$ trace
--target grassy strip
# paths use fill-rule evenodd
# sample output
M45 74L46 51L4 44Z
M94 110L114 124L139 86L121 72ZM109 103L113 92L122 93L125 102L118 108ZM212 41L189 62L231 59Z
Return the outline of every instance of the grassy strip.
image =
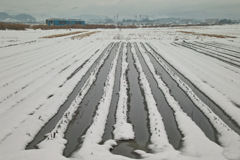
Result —
M198 33L194 32L182 31L177 31L179 32L187 34L190 34L200 36L214 37L217 38L237 38L234 36L230 36L222 35L214 34L210 34Z
M58 34L47 36L41 37L44 38L53 38L66 36L80 33L87 32L85 31L78 31L74 32L66 33L62 34Z
M40 29L44 30L59 29L93 29L104 28L113 29L111 28L116 28L116 26L114 25L71 25L55 26L39 25L35 25L31 26L31 29Z
M100 24L82 25L71 25L55 26L39 25L32 25L17 23L10 23L0 22L0 30L7 30L5 29L14 30L18 30L35 29L33 30L39 29L43 30L60 29L114 29L118 28L121 29L125 29L144 28L152 28L171 27L182 27L201 26L211 26L208 24L194 24L182 25L178 24L174 25L148 25L144 26L128 25L119 25L121 26L115 25L108 25ZM214 24L217 25L222 25L220 24ZM222 35L218 35L216 36L220 36ZM206 36L208 35L207 33ZM228 37L223 37L226 38Z
M95 32L90 32L83 34L71 37L71 39L81 39L85 37L87 37L93 34L100 32L101 31L93 31Z
M0 22L0 30L8 30L6 29L13 30L25 30L31 26L26 24L11 23L6 23Z
M88 25L70 25L56 26L38 25L32 25L17 23L10 23L0 22L0 30L18 30L35 29L33 30L39 29L43 30L60 29L99 29L97 28L106 29L124 28L136 28L136 26L125 26L107 25L100 25L96 24Z

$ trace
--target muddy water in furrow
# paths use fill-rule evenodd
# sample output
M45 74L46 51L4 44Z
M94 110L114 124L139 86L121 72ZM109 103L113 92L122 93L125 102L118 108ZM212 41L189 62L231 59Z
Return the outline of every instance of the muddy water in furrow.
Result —
M218 54L220 53L215 53L208 50L206 50L202 48L187 44L188 43L179 42L181 43L173 42L176 44L181 46L192 50L196 52L191 52L194 53L199 53L213 58L223 62L230 65L240 68L240 61L236 58L231 57L233 58L231 58L224 55Z
M113 60L119 46L119 43L117 43L112 50L109 56L102 67L101 68L97 76L96 80L80 104L80 105L73 119L70 123L65 133L65 137L64 137L67 141L67 143L65 149L63 153L64 156L69 157L72 153L80 148L81 148L82 142L82 137L93 122L93 117L95 114L98 105L101 98L103 94L104 83L105 83L107 76L110 70L111 64Z
M212 52L217 53L221 55L226 56L229 58L233 59L233 60L237 59L236 60L240 58L239 55L234 52L230 52L222 49L220 48L214 48L210 47L205 44L198 43L192 42L184 42L187 44L191 44L189 45L194 46L198 48Z
M39 143L43 140L44 140L46 134L52 131L52 130L56 125L61 118L64 113L68 108L79 92L89 76L92 71L93 71L97 64L100 60L104 54L109 48L112 44L109 44L109 45L103 52L94 64L92 65L88 71L79 82L71 93L68 97L67 99L59 109L57 113L44 125L35 137L33 141L29 143L26 147L26 149L31 149L38 148L37 145ZM60 88L63 86L61 85L58 87Z
M181 142L182 136L179 130L178 129L176 121L174 115L173 111L167 102L162 91L158 88L158 85L151 72L145 62L136 44L133 46L135 46L136 52L140 61L141 65L149 83L154 97L157 104L158 109L163 119L165 129L167 133L169 140L169 141L175 149L177 149L181 146Z
M134 150L138 149L143 150L147 152L149 152L148 146L149 142L150 135L149 130L149 125L148 121L147 110L145 105L144 98L142 95L140 88L139 79L139 74L136 69L134 63L134 62L131 51L130 52L131 46L129 42L127 45L127 61L129 64L129 68L127 72L127 79L129 84L129 88L128 95L129 96L128 109L129 122L133 125L133 129L135 133L135 138L134 140L126 141L118 141L118 146L114 147L112 151L112 153L121 155L133 158L141 158L137 154L133 152Z
M218 105L205 94L200 90L191 82L176 69L164 59L162 59L164 58L159 56L169 68L185 83L190 87L193 91L201 100L203 102L217 115L232 129L237 133L240 135L240 127L235 121L231 119L231 117L224 112ZM158 54L160 53L154 52Z
M192 119L201 129L209 139L215 142L217 142L216 134L216 130L215 129L206 117L195 105L187 95L178 85L163 68L149 52L148 51L148 55L156 70L157 74L161 76L162 80L166 83L167 87L170 89L170 93L179 103L185 113L187 113L188 116L192 118Z
M212 47L216 47L214 48L219 49L227 51L236 53L240 54L240 48L233 46L232 46L225 44L216 43L202 42L195 41L195 43L196 43L209 46Z
M118 101L119 97L120 85L121 68L122 60L122 55L123 51L124 43L121 44L120 53L118 59L118 61L116 71L114 86L112 98L108 116L104 134L102 138L102 143L110 139L113 139L113 133L112 133L114 129L114 125L116 121L115 119L115 115Z

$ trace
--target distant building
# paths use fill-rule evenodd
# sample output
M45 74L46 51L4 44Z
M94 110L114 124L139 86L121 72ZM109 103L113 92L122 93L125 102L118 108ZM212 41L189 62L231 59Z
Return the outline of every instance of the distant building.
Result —
M53 19L48 19L47 18L46 23L48 26L52 26L67 25L85 25L85 21L77 19L61 19L51 18Z
M228 19L223 19L219 20L219 23L222 24L232 24L233 23L232 20Z
M180 19L179 24L197 24L199 22L197 20L193 19Z
M207 19L205 20L207 24L217 24L219 21L219 19Z

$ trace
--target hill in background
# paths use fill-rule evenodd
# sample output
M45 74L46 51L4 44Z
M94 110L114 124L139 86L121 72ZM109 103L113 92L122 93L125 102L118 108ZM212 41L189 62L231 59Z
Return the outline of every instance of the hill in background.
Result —
M26 23L32 22L36 22L36 18L30 15L26 14L10 15L8 13L4 12L0 12L0 21L5 22L22 22L24 23L28 22Z

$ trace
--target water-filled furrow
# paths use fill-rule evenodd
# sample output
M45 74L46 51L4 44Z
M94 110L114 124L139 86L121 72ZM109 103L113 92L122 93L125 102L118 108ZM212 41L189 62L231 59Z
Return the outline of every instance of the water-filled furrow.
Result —
M182 44L187 44L195 47L200 49L204 51L207 51L209 53L214 53L220 56L221 56L231 59L239 59L240 57L237 55L231 54L225 51L225 52L218 50L207 47L206 47L203 45L198 44L198 43L185 42Z
M92 123L93 119L94 114L95 116L96 109L102 96L104 92L104 90L103 90L107 76L111 66L111 62L112 62L119 46L118 42L113 48L110 53L104 64L99 71L97 75L96 80L92 86L84 97L80 104L78 109L76 112L76 114L68 126L68 127L65 133L65 137L64 137L67 141L66 147L63 152L63 155L67 157L71 156L72 153L80 148L83 141L82 142L82 137L86 132Z
M178 101L184 112L186 112L188 116L192 118L192 119L201 129L209 139L215 142L217 142L216 134L216 130L215 129L212 125L208 119L198 108L191 100L187 95L178 85L164 69L156 60L152 55L151 53L147 52L147 53L155 68L158 75L160 75L162 79L170 90L170 94ZM144 49L146 49L145 46Z
M120 53L118 59L117 67L116 72L115 80L114 85L112 98L111 103L111 105L109 109L109 112L106 125L104 134L102 138L102 142L104 143L106 141L110 139L113 139L113 133L114 125L116 120L115 119L115 114L119 97L120 84L121 66L121 62L123 50L124 43L121 44Z
M240 54L240 48L233 46L228 45L226 44L214 43L204 42L206 43L201 42L197 42L196 40L196 44L197 43L210 46L213 47L219 48L223 50L229 51L230 52L234 52L238 54ZM235 49L237 50L234 50Z
M139 50L137 45L135 44L136 51L142 67L145 74L146 75L152 91L152 93L154 97L157 104L158 109L163 119L164 124L169 140L169 141L175 149L177 149L181 146L181 142L182 136L178 128L173 111L167 102L163 93L159 88L157 83L149 69L147 65L142 56L142 54ZM166 73L161 73L164 74Z
M51 132L61 118L64 113L68 108L72 102L79 93L79 92L83 86L93 70L94 70L98 63L102 58L103 56L112 45L113 44L109 44L109 46L104 50L100 56L96 61L90 68L87 72L82 78L71 93L69 95L67 99L59 109L55 115L44 125L35 137L32 142L31 142L27 145L26 149L33 149L38 147L36 145L42 141L47 133ZM58 86L61 87L63 86Z
M227 124L230 128L240 135L240 128L238 124L227 114L212 100L204 93L189 80L175 68L163 58L160 54L156 52L152 46L148 44L145 45L147 45L150 47L155 54L156 55L157 55L159 59L164 62L171 71L185 83L187 84L198 97L201 101L207 105L214 113L220 117L223 122Z
M240 62L233 59L230 59L223 56L221 56L217 54L208 53L199 49L195 48L196 47L192 47L190 46L185 44L179 43L174 42L175 44L188 48L197 52L198 53L214 58L221 61L237 67L240 67Z
M124 141L119 141L117 146L113 148L112 153L117 154L118 154L132 158L140 158L140 156L133 152L137 149L143 150L147 152L149 152L148 146L149 142L150 135L149 128L149 122L148 118L146 105L142 93L141 88L140 90L139 74L134 63L133 56L131 52L131 47L133 47L129 42L127 45L127 61L129 65L128 68L127 75L127 79L129 88L128 92L129 100L128 104L129 108L128 107L129 122L133 125L133 129L135 134L135 136L134 140Z

